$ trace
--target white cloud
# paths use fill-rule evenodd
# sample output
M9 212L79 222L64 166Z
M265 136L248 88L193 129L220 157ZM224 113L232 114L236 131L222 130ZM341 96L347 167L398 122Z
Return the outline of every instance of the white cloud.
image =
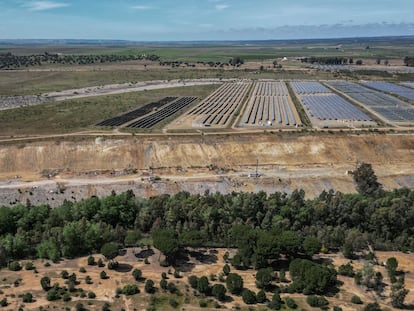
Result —
M146 10L153 9L153 7L140 5L138 5L130 7L131 9L140 10Z
M41 11L54 9L66 7L70 5L70 4L62 2L46 1L34 1L23 5L25 7L29 10L32 11Z
M216 10L220 10L219 11L229 8L229 5L225 4L219 4L215 5Z

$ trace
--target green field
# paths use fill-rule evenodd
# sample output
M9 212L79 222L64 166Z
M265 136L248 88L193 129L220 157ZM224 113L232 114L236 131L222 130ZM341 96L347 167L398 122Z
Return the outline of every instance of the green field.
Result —
M6 136L70 133L84 130L97 129L93 126L98 122L144 105L149 102L157 100L167 96L196 96L203 99L220 85L207 85L205 86L194 86L166 89L138 92L127 93L118 95L91 97L83 99L71 100L60 102L55 102L34 106L8 110L0 111L0 131L1 135Z

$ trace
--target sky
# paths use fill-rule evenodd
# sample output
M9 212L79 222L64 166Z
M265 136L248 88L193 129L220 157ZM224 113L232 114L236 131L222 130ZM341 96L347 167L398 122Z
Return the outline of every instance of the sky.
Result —
M148 41L238 40L304 39L311 38L324 38L402 35L414 35L414 0L193 0L47 0L43 1L31 0L0 0L0 39L98 39Z

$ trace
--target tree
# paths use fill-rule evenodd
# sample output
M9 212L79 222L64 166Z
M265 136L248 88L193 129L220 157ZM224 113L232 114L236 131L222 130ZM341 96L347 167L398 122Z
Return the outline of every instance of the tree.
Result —
M227 291L224 285L220 284L214 284L212 288L212 295L217 299L224 302L226 294Z
M230 293L238 295L242 292L243 288L243 280L238 274L234 273L231 273L227 276L226 281L226 286Z
M188 280L190 285L193 289L197 289L198 283L198 277L196 276L192 275L188 277Z
M50 278L46 276L44 277L42 277L40 281L41 286L44 291L48 291L50 288Z
M242 293L242 298L244 303L249 304L256 304L257 300L256 299L256 294L252 291L248 289L244 289Z
M154 283L151 279L147 279L149 280L146 280L145 285L145 292L151 294L153 294L155 291Z
M273 272L272 268L261 268L263 269L259 269L256 274L256 284L257 288L261 289L265 289L268 288L272 281L273 277Z
M272 300L268 303L268 307L272 310L279 310L281 309L281 305L282 301L279 293L277 292L272 296Z
M197 290L202 294L208 295L207 294L209 293L210 289L210 287L208 279L206 276L203 276L198 279L197 288Z
M400 308L400 309L404 307L404 302L406 297L409 292L409 290L405 288L405 287L404 283L400 282L395 283L397 284L392 285L391 290L390 299L391 297L391 302L392 306L396 308Z
M95 259L93 256L88 256L87 263L88 265L92 266L96 264Z
M136 247L139 241L142 237L141 233L137 230L132 230L134 231L128 231L124 240L124 242L125 246L130 247Z
M138 294L140 292L137 286L138 285L132 284L127 284L129 285L125 285L122 290L122 293L127 296L132 295Z
M369 303L361 310L366 311L382 311L382 310L377 302L373 303Z
M321 296L309 295L306 300L308 304L312 307L317 307L322 308L327 306L328 304L329 306L329 301L325 298Z
M311 256L320 252L322 245L322 244L319 239L312 237L306 237L304 241L303 242L303 248L306 254L311 257Z
M175 230L169 229L160 229L156 231L152 235L154 247L161 251L166 257L167 262L172 263L175 261L175 257L179 251L179 245L178 236Z
M351 262L348 262L347 264L339 266L338 270L338 274L343 276L354 277L355 275L355 273L352 265Z
M390 257L392 258L388 258L386 262L386 269L390 278L392 283L394 283L396 279L395 276L396 271L398 267L398 262L396 258L394 257Z
M111 261L118 256L118 248L117 244L113 243L105 243L102 247L101 249L101 253L106 259Z
M105 271L101 271L100 274L100 278L103 279L108 279L107 273Z
M266 302L266 294L264 290L260 290L257 294L257 301L258 303L262 303Z
M285 301L287 306L291 309L295 309L297 308L297 304L296 302L293 298L287 297L286 296Z
M166 290L168 285L168 281L167 283L166 279L162 278L160 281L160 288L164 290Z
M379 194L382 190L382 186L377 180L377 176L376 176L371 164L365 163L361 163L353 173L353 179L356 184L356 188L359 193L366 196L374 196Z
M230 273L231 269L229 265L227 264L226 263L223 267L223 272L226 276Z

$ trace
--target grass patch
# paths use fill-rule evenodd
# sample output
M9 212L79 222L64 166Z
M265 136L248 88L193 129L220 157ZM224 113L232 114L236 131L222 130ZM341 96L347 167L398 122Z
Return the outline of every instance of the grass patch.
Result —
M139 107L149 102L168 96L196 96L202 99L220 86L218 85L205 85L203 86L193 86L137 92L116 95L92 97L45 104L34 106L2 111L0 111L0 133L5 136L22 135L33 135L66 133L75 132L83 130L98 129L93 126L100 121L117 115Z

